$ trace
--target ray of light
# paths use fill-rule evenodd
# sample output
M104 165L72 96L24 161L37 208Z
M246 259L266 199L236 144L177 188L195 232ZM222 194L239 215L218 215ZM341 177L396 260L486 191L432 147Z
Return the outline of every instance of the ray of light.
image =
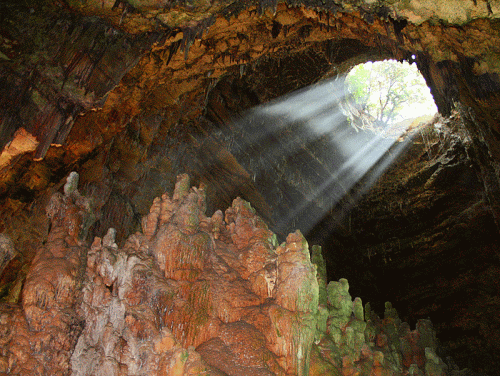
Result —
M275 224L278 231L289 232L294 230L293 226L297 225L303 232L307 232L348 194L351 201L356 200L376 180L398 155L404 147L404 143L397 141L406 130L395 127L379 134L355 131L349 124L340 106L344 98L344 79L337 79L320 83L257 107L249 111L243 118L236 121L231 126L233 134L246 135L239 140L235 140L237 146L233 152L238 159L247 159L254 175L258 177L264 174L277 174L276 179L287 179L285 186L309 190L300 192L307 198L299 202L292 202L293 206L292 210ZM289 176L280 173L284 163L292 172ZM312 180L301 186L300 181L305 176ZM322 160L315 154L332 155ZM293 175L293 169L301 172Z

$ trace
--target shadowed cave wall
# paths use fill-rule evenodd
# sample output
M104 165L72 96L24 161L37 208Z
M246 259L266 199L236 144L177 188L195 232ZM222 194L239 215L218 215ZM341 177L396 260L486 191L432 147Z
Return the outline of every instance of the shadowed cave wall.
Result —
M179 3L107 1L6 2L2 6L0 86L2 230L12 239L15 250L2 274L2 299L17 308L25 278L41 246L48 243L54 226L44 214L52 194L63 189L68 172L79 171L81 195L91 198L93 215L85 240L90 243L94 236L103 237L111 226L116 229L116 243L122 248L128 236L141 228L141 218L148 214L154 198L173 191L177 175L188 172L194 186L205 185L208 215L227 208L238 195L249 201L282 241L298 227L312 244L321 244L330 280L349 279L352 294L363 297L381 315L384 301L391 300L401 316L413 326L418 319L430 317L445 345L441 357L452 356L460 367L494 374L498 364L498 345L494 340L498 331L498 168L499 154L498 3L491 1L428 4L399 2L258 3L240 2ZM264 145L241 149L266 122L281 119L261 119L259 124L238 123L246 110L329 77L335 77L359 62L385 58L410 59L413 54L443 116L440 133L435 127L415 136L401 159L359 203L354 191L335 207L321 198L312 201L298 214L284 221L295 206L305 201L309 190L329 176L337 154L326 136L309 142L299 123L275 135L277 152L291 143L297 149L279 164L266 158ZM312 229L307 226L317 217L322 220Z

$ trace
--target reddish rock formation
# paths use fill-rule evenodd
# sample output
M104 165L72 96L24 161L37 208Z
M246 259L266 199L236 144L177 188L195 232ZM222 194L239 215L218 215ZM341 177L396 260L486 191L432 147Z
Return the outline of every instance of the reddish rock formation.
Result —
M53 195L46 209L51 225L51 229L45 245L38 249L27 274L22 290L22 300L17 304L3 304L0 309L1 320L0 325L2 343L0 372L16 375L41 374L67 374L70 367L70 358L83 324L75 311L80 302L80 291L84 276L83 261L86 257L87 248L81 240L85 236L92 214L89 200L81 196L75 186L78 182L78 176L72 172L64 189L64 195L57 193Z
M429 322L421 321L414 332L401 322L388 302L383 320L364 310L360 299L351 300L347 279L328 283L327 294L319 302L318 267L311 263L308 244L300 232L291 233L281 245L277 245L276 238L247 202L237 198L223 216L219 210L211 217L205 217L205 194L203 188L191 188L188 175L179 176L172 196L165 194L155 200L148 215L142 219L142 231L131 235L121 248L115 242L115 231L111 228L103 238L95 238L90 248L80 240L92 218L91 203L76 190L79 176L72 172L64 187L64 194L54 193L46 209L52 225L48 241L33 260L22 291L22 301L17 304L3 304L0 308L1 348L0 371L13 375L41 374L106 375L148 374L153 375L321 375L326 373L346 375L401 375L426 371L426 375L445 376L446 367L435 353L436 345L435 335ZM321 257L316 248L315 259L321 269Z
M87 278L82 309L86 326L74 353L72 363L78 374L95 374L111 368L126 374L149 371L155 374L189 374L191 367L203 367L198 355L174 355L183 348L195 347L210 366L232 375L257 374L303 374L307 368L308 357L314 333L314 315L317 309L317 285L313 266L310 262L305 239L299 234L292 236L278 250L272 234L247 203L239 198L227 212L223 221L221 211L208 218L204 215L205 199L203 189L191 189L186 175L179 177L172 198L165 194L154 202L149 214L142 220L143 232L131 235L121 250L115 245L112 230L102 241L96 238L89 252ZM297 333L306 333L309 326L310 334L297 342ZM299 288L294 284L302 281L303 287ZM297 357L297 352L304 352L303 356Z

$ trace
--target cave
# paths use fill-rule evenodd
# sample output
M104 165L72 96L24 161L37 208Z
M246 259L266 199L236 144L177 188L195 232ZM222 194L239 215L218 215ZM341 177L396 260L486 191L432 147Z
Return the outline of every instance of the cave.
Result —
M500 64L499 2L492 0L451 1L333 0L224 0L202 1L137 0L4 0L0 5L0 304L0 374L25 375L420 375L424 376L497 375L500 363L500 259ZM289 120L294 110L306 111L330 94L320 93L313 103L289 100L323 87L343 88L343 76L356 64L387 59L415 62L429 87L440 114L396 140L348 186L340 180L324 185L346 161L345 144L358 145L374 135L354 130L340 110L335 115L335 127L312 132L308 118ZM345 170L356 170L368 159L362 156ZM277 113L264 110L287 102ZM345 142L331 140L342 132Z

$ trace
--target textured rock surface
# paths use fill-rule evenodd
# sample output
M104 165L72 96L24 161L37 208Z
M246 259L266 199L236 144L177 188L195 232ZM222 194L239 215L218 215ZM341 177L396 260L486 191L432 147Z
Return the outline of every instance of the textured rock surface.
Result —
M210 208L226 207L238 194L252 202L262 215L286 209L286 200L264 197L267 176L252 182L253 171L245 164L244 157L235 160L227 151L231 146L219 139L205 138L214 129L204 120L225 121L241 112L242 107L258 104L316 81L326 75L341 73L357 61L387 57L415 59L428 82L441 112L448 114L457 100L472 109L470 126L477 134L477 153L486 157L484 145L498 158L494 136L498 122L498 74L495 23L499 11L493 2L462 2L460 7L442 2L350 2L320 4L306 3L315 9L277 5L275 13L257 11L275 7L271 1L258 4L216 2L189 4L189 11L160 2L70 1L71 9L46 3L21 5L7 3L2 9L5 19L12 19L10 30L4 32L10 60L2 60L3 100L2 145L14 139L15 150L5 150L5 160L10 160L8 168L3 170L0 193L28 201L67 174L74 164L82 165L79 171L86 182L99 182L108 171L114 184L108 201L110 205L131 203L130 216L147 213L148 202L172 186L178 173L188 171L193 178L215 188L210 191ZM485 180L492 191L491 200L496 204L494 168L495 164L484 170ZM116 229L121 241L135 224L130 219L126 230ZM413 22L410 13L425 18L426 22ZM103 18L74 14L72 8ZM141 188L152 184L156 187L147 194ZM101 226L101 232L116 224L108 223ZM289 194L286 186L279 189L281 195ZM448 27L441 27L436 20L448 22ZM32 159L44 158L41 163L31 164ZM461 21L452 20L455 13ZM222 89L227 94L220 99Z
M57 193L53 195L46 209L47 215L50 219L51 229L45 245L39 249L30 266L22 288L22 299L18 303L2 304L0 308L1 351L0 373L21 375L34 374L67 374L70 364L70 358L78 336L84 325L76 313L76 309L80 301L80 293L83 276L82 262L85 258L87 249L81 241L85 234L92 216L89 200L81 196L77 189L70 189L64 195Z
M121 248L115 243L115 230L111 228L102 239L96 237L89 248L79 240L91 217L89 201L76 190L77 175L71 174L64 188L65 194L54 194L46 210L52 225L47 243L34 258L23 287L21 303L0 305L0 372L13 375L39 374L106 375L314 375L332 374L345 375L404 375L409 371L444 376L447 367L435 353L436 339L430 321L420 321L415 332L401 322L388 302L383 320L364 308L359 297L352 301L347 280L328 283L326 298L320 302L316 264L311 263L308 244L300 232L292 233L278 246L275 237L246 201L237 198L224 215L219 211L211 217L205 217L205 198L203 188L190 188L188 175L179 175L172 197L166 194L154 201L149 214L142 219L143 231L132 234ZM321 257L316 248L315 258L321 266Z

